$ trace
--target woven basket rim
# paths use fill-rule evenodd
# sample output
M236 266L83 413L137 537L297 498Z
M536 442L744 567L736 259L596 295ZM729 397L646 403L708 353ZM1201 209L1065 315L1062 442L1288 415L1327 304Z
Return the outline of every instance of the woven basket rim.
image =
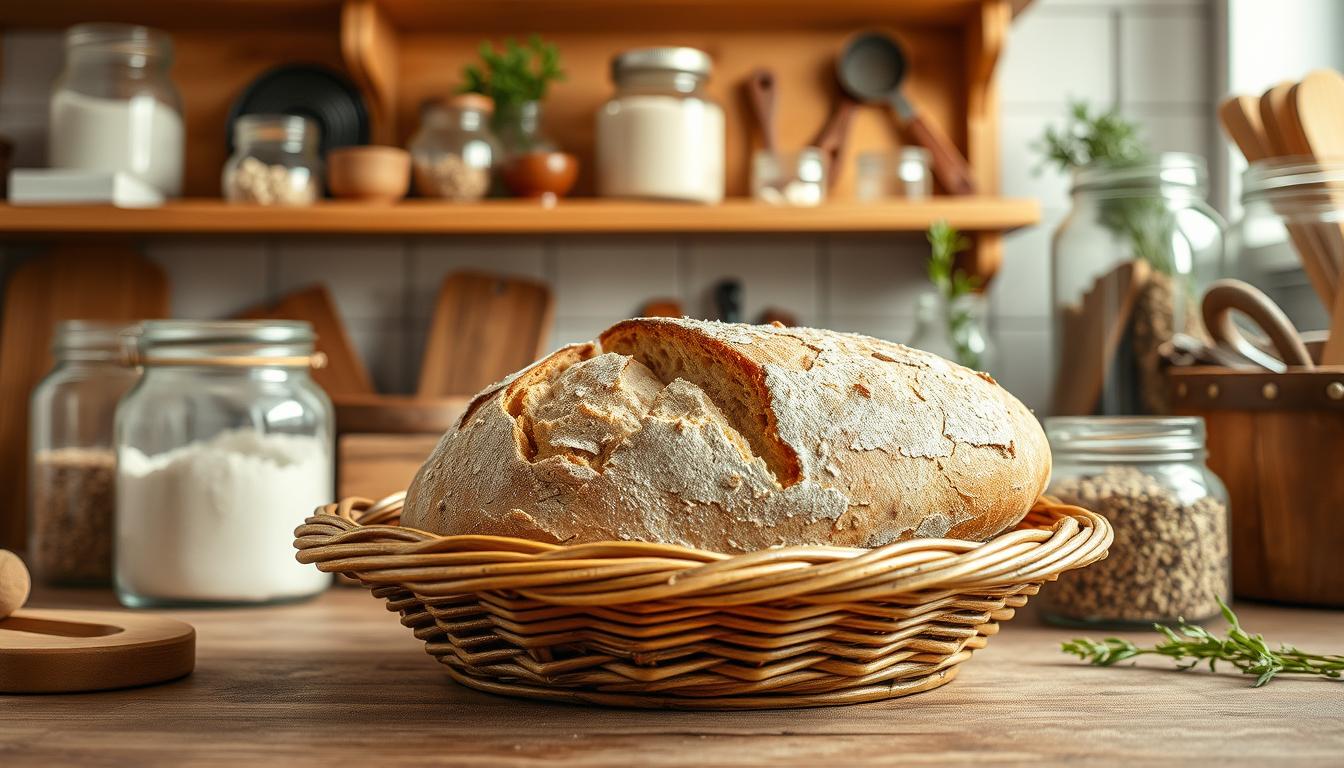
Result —
M680 605L740 605L788 599L822 603L850 603L919 592L978 591L987 593L1028 582L1044 582L1105 557L1114 535L1108 522L1097 513L1042 496L1017 526L982 543L956 539L912 539L870 549L816 545L782 546L738 554L728 554L670 544L630 541L554 544L516 538L482 535L443 536L397 525L405 492L376 501L354 497L321 507L296 530L297 559L326 571L352 574L370 586L398 584L428 599L508 589L544 605L616 606L671 601Z

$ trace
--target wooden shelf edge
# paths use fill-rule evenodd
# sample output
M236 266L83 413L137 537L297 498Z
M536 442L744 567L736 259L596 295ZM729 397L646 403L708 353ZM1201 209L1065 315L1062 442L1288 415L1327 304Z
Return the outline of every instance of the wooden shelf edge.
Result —
M974 232L1001 232L1039 222L1040 206L1035 200L977 197L874 203L839 202L814 208L784 208L735 199L716 206L589 199L565 200L550 208L522 199L463 204L416 200L385 206L334 201L303 208L264 207L231 205L215 200L186 200L151 209L120 209L107 206L0 206L0 238L97 234L179 235L202 234L358 234L381 235L446 234L566 234L714 232L765 233L888 232L921 231L940 218L961 229Z

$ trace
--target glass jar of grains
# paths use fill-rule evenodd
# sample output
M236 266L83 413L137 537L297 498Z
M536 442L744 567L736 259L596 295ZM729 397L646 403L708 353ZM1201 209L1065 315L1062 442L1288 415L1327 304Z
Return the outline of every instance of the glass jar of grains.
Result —
M1056 417L1045 420L1054 460L1048 494L1105 516L1116 534L1107 558L1081 570L1070 572L1041 591L1046 620L1069 625L1174 623L1181 619L1200 621L1219 614L1217 599L1229 600L1230 576L1228 495L1221 481L1205 465L1205 427L1202 419L1194 417Z
M501 162L501 151L497 140L490 130L490 122L494 109L493 100L481 94L467 93L427 102L423 107L420 127L409 143L416 191L422 196L464 202L480 200L490 191L496 168Z
M294 559L293 532L310 513L333 498L333 414L331 402L308 374L314 359L314 336L309 323L288 321L152 321L145 323L136 355L145 372L139 384L122 401L116 411L115 442L117 453L115 574L118 597L128 606L265 603L307 597L324 590L331 577Z
M53 342L54 368L34 389L30 401L29 528L29 562L38 580L55 585L103 586L111 582L114 500L113 416L119 399L139 380L137 369L124 365L123 346L135 333L138 326L88 321L66 321L57 325Z
M315 121L296 115L246 115L237 119L233 127L234 152L225 165L222 176L223 196L229 202L268 205L309 205L317 201L322 192L322 161L319 153L321 130Z

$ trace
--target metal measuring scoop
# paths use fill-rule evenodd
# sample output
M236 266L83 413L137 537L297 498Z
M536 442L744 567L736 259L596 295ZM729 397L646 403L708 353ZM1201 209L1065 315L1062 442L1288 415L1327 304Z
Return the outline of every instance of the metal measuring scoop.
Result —
M967 161L948 137L921 117L899 89L907 70L905 54L895 39L880 32L863 32L850 37L837 61L837 77L844 91L860 102L889 105L897 128L904 131L931 154L934 175L948 194L974 195L975 187Z

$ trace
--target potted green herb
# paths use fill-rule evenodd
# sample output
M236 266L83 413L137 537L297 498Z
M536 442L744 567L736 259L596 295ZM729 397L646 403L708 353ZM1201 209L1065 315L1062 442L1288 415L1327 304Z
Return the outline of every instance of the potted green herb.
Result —
M943 356L972 369L983 370L989 367L990 345L985 327L986 303L984 296L976 291L980 282L955 266L956 255L969 247L970 240L941 219L930 226L927 237L931 250L927 271L935 290L919 297L916 331L910 342L912 346Z
M526 197L552 198L566 194L577 179L578 168L575 156L560 151L542 129L542 106L551 85L565 78L557 47L534 34L523 44L507 38L502 50L496 50L489 41L483 41L479 49L480 63L464 66L462 91L486 95L494 101L492 127L501 144L505 159L502 170L504 183L514 195Z

